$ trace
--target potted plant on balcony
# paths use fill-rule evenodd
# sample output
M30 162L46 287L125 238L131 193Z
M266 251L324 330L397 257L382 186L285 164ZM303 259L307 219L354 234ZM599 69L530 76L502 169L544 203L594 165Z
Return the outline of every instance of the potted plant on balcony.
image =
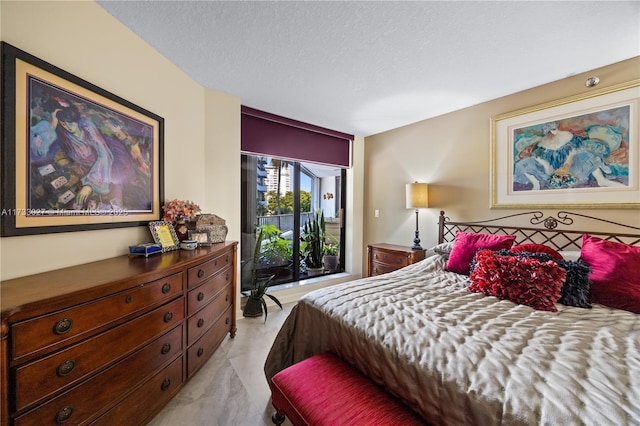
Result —
M334 272L337 270L339 263L339 250L340 248L338 244L333 242L329 243L325 242L324 251L324 257L323 261L324 265L324 270L330 272ZM336 238L329 234L327 238L331 237L331 238L335 239Z
M265 234L263 227L258 227L256 231L256 241L252 263L250 282L250 289L241 293L247 297L246 305L243 310L243 316L248 317L259 317L264 313L266 323L268 311L265 296L271 299L278 306L282 309L282 303L274 296L267 293L268 286L275 275L262 275L258 273L258 264L260 259L262 244Z
M281 230L273 224L265 224L260 226L262 233L262 241L260 251L258 266L258 274L262 273L269 275L273 274L275 279L286 279L293 276L291 265L292 264L293 252L292 241L283 238Z
M302 240L304 261L307 267L307 276L321 275L324 270L323 260L325 243L325 219L322 210L318 209L308 218L303 227L302 232Z

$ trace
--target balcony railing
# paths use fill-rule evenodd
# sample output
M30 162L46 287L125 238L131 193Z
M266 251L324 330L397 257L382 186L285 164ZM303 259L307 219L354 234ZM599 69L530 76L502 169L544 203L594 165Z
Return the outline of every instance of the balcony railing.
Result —
M292 231L294 226L294 214L280 214L282 215L258 216L257 218L259 226L266 225L275 225L282 232ZM312 212L304 212L300 214L300 222L301 226L312 216Z

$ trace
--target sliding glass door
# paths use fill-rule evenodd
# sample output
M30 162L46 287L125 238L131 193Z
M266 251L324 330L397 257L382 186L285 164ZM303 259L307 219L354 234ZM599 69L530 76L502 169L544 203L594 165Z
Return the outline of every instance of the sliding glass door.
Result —
M313 273L325 275L344 270L340 259L344 257L343 245L344 237L344 170L334 166L325 166L271 157L243 154L242 159L242 226L241 279L243 291L247 289L253 264L255 263L258 275L273 277L270 286L295 283L312 275L309 266L310 253L304 228L314 216L324 218L324 232L321 246L323 263L322 270L314 269ZM262 241L256 251L256 229L262 233Z

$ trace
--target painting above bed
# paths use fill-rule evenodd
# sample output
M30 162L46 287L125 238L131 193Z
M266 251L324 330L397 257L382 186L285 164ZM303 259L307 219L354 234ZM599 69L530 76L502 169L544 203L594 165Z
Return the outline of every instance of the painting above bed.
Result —
M534 205L538 208L556 207L605 208L617 207L640 208L639 131L640 79L630 82L516 111L493 117L491 121L491 208L519 208Z

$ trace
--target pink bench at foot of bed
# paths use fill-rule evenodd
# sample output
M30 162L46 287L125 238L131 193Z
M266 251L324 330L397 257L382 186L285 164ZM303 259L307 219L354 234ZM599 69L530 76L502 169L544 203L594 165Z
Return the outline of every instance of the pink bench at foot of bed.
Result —
M306 359L281 371L272 378L271 388L273 405L276 411L271 418L276 425L281 425L286 416L296 426L322 426L355 425L359 426L372 425L378 426L389 425L400 425L405 426L426 424L418 416L402 403L332 353L327 352Z

